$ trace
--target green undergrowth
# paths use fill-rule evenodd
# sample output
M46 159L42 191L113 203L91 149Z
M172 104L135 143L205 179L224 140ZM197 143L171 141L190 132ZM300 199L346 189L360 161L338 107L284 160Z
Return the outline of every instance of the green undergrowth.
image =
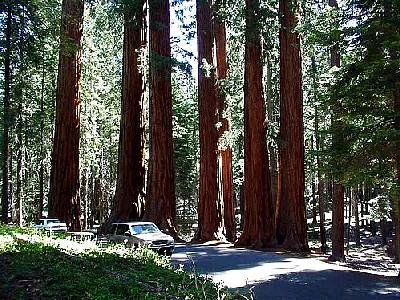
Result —
M0 225L0 299L211 299L244 299L216 285L208 279L193 273L187 272L182 269L173 268L169 259L158 255L147 249L133 250L120 247L109 247L104 249L95 247L84 248L64 247L74 243L64 240L64 244L60 243L61 239L50 238L31 230L26 230L15 227Z

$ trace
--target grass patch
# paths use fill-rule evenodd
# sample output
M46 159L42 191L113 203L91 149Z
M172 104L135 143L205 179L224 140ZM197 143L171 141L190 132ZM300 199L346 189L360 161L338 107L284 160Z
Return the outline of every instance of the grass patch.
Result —
M240 295L235 295L226 290L222 289L204 277L178 269L172 267L169 259L162 257L147 249L142 249L135 251L121 247L117 247L102 249L95 248L85 249L64 248L54 239L39 236L32 240L32 234L37 234L31 230L26 231L15 227L0 225L0 299L213 299L242 299Z

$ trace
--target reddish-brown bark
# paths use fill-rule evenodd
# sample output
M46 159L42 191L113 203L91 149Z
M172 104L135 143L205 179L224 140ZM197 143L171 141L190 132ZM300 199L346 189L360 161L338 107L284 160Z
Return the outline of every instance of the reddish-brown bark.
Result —
M337 261L341 261L345 259L344 250L344 194L345 190L343 185L335 183L334 186L334 196L332 218L332 255L330 256L330 260Z
M210 67L213 65L213 29L211 0L196 0L196 9L198 44L198 95L199 117L200 151L200 172L199 193L198 216L198 228L193 241L206 241L223 238L222 234L223 218L221 210L221 204L218 197L217 160L218 131L216 127L218 120L216 82L215 69Z
M61 39L59 58L56 104L56 119L54 141L52 156L52 163L50 185L49 214L50 216L59 218L67 223L72 230L81 230L80 215L79 176L79 146L80 124L80 88L81 66L81 43L83 27L83 13L84 7L83 0L63 0L62 6Z
M117 220L139 220L143 215L144 208L143 197L143 192L145 176L144 161L144 135L143 114L142 110L144 93L143 80L143 76L139 69L139 51L144 41L142 39L143 25L145 16L144 7L144 0L140 0L133 4L125 6L124 21L123 65L122 84L122 94L121 113L119 146L118 169L116 190L110 219L107 222L111 223Z
M257 24L259 16L259 6L260 4L258 0L246 0L246 23L244 93L245 132L244 137L244 225L243 232L235 245L256 248L265 248L275 246L274 208L273 207L271 189L271 181L268 158L268 151L266 141L266 135L267 129L265 105L263 93L262 72L262 56L261 33Z
M281 99L280 110L280 156L278 186L278 194L276 223L277 227L277 238L278 242L283 248L295 251L308 251L307 234L307 227L305 215L304 186L304 174L303 119L302 82L300 44L299 34L293 31L295 26L295 15L294 8L297 2L288 0L280 0L279 5L279 9L281 17L280 40L280 95Z
M232 149L230 145L224 145L218 147L220 158L218 167L219 167L221 175L221 182L218 186L223 189L219 193L222 194L224 226L224 231L226 239L231 242L234 242L236 238L236 228L234 211L233 192L232 152ZM217 16L214 16L214 31L217 67L217 80L223 80L227 78L228 69L226 45L226 29L224 21ZM231 130L230 127L229 121L223 114L225 110L225 98L221 90L217 89L217 103L219 122L223 123L219 130L219 137Z
M175 180L173 156L172 117L172 101L171 68L170 25L170 9L168 0L149 0L149 7L150 51L150 82L151 86L150 109L150 122L151 137L148 190L146 202L145 219L154 222L161 228L177 238L176 223L176 213Z

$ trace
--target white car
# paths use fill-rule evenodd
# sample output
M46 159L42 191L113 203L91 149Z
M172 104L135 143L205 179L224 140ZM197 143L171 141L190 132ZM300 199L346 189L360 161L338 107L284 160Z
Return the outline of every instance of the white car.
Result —
M39 221L33 225L33 227L39 229L43 229L47 231L54 232L66 232L67 230L67 226L65 222L61 222L59 219L45 218L43 219L39 219Z
M174 239L170 236L161 232L155 224L150 222L120 222L118 223L113 223L111 233L106 237L111 241L117 243L123 243L130 246L135 247L146 246L151 249L161 254L172 255L175 246Z

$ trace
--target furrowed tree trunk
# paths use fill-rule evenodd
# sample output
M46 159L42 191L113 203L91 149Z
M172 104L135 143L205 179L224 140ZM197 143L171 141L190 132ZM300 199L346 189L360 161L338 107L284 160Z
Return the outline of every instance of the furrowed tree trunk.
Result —
M145 16L144 6L145 0L131 1L131 4L126 4L124 16L124 28L122 90L121 115L120 126L119 149L117 182L113 206L110 218L107 223L107 227L117 220L119 221L138 220L142 218L144 212L143 193L145 176L144 159L144 135L143 112L144 83L143 76L139 68L139 52L144 42L142 38Z
M193 241L198 242L219 239L224 239L222 234L223 218L220 208L222 206L219 200L218 194L217 161L218 139L218 130L216 127L218 121L217 102L216 80L215 71L213 67L213 32L211 0L196 0L196 9L198 44L198 95L199 117L200 151L200 172L199 193L198 216L198 228Z
M11 92L10 94L11 84L11 45L12 23L12 5L10 0L6 3L6 8L5 35L5 43L4 66L4 89L3 112L3 130L2 153L2 169L3 173L2 178L2 211L1 220L4 224L9 222L8 216L9 208L9 165L8 167L9 159L9 140L10 118L10 100Z
M176 211L175 180L173 154L172 119L172 101L171 68L170 25L170 9L168 0L149 0L149 7L150 51L150 81L151 87L150 107L151 121L150 125L151 135L149 173L149 182L146 203L145 219L156 223L161 229L166 231L177 239L176 220Z
M301 66L300 43L299 34L293 31L295 24L295 17L294 6L298 3L288 0L280 0L279 5L279 9L281 17L281 26L279 38L280 42L280 93L281 97L280 122L280 155L278 189L277 214L276 219L278 244L286 249L296 251L309 251L307 239L307 226L305 214L304 187L305 182L304 175L304 148L303 125L302 79Z
M332 254L330 257L331 260L336 261L342 261L345 259L344 252L344 190L344 186L341 184L334 184L334 199L333 203L332 224Z
M260 4L258 0L246 0L246 33L245 42L244 107L245 118L244 155L244 228L242 233L236 244L238 246L244 246L258 249L272 247L276 246L274 219L274 212L271 189L271 180L269 167L268 150L266 140L267 127L266 114L263 91L263 75L261 33L257 23L260 17Z
M52 162L50 185L50 199L49 216L58 218L66 222L70 229L77 231L81 230L80 214L81 216L79 189L79 148L80 126L80 89L81 67L81 45L83 26L83 13L84 7L83 0L63 0L62 7L61 38L58 73L56 103L56 118Z
M218 166L222 175L222 181L219 185L222 189L222 196L224 224L224 228L226 239L230 242L234 242L236 238L236 229L233 196L233 183L232 160L232 147L228 144L226 145L218 145L218 151L221 159L217 161L221 162ZM224 21L217 15L214 18L214 33L216 49L217 71L217 80L223 80L227 78L228 69L226 45L226 29ZM219 130L219 137L230 132L230 122L224 114L226 104L225 103L225 98L220 87L217 91L217 103L219 122L223 123Z

